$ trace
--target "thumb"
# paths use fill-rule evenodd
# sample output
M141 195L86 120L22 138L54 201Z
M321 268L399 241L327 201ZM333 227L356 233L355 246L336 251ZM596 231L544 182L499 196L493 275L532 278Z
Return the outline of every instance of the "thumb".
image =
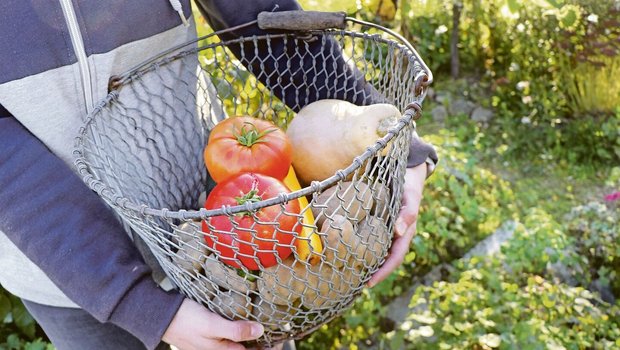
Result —
M217 322L212 325L211 333L218 338L227 339L236 342L254 340L262 336L264 332L264 328L260 323L249 321L236 321L222 320L221 322Z
M417 220L418 212L419 208L419 204L417 205L406 205L402 207L396 222L396 234L399 236L404 236L413 224L415 224Z

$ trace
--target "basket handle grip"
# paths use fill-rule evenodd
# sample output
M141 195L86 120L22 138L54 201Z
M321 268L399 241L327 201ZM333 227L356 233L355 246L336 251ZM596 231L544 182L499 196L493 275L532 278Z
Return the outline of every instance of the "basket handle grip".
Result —
M295 11L265 12L259 13L257 19L259 28L265 30L274 29L298 31L321 30L336 28L337 29L344 29L346 26L346 13L342 12L331 12L309 11L297 10Z

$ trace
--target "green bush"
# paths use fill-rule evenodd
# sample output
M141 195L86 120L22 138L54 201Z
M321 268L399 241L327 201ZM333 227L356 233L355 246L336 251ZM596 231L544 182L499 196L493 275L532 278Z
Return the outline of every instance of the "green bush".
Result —
M560 282L547 272L549 264L560 262L571 266L580 255L564 254L575 241L565 233L563 226L542 210L532 210L515 233L513 238L503 245L501 253L493 257L477 257L455 263L457 270L444 281L418 288L411 301L412 314L399 331L404 342L412 349L492 348L509 349L606 349L620 346L620 307L609 304L583 286L571 286ZM609 221L595 215L597 219L590 227L603 227L608 236ZM592 238L593 245L599 247L613 237L599 235ZM616 249L617 243L611 243L608 248Z
M485 349L493 348L508 349L609 349L620 345L620 308L602 302L596 295L581 287L572 287L550 281L536 275L528 275L524 283L515 281L512 274L503 269L501 260L495 259L481 260L473 259L462 264L460 272L454 274L449 281L436 282L433 286L418 288L410 304L419 311L410 315L410 321L404 324L401 330L405 340L411 344L410 349L445 349L462 348Z
M52 350L53 346L43 339L44 335L34 320L27 311L20 300L9 293L0 287L0 350Z
M518 225L513 237L508 243L502 246L501 251L503 255L503 260L508 270L515 276L515 280L522 276L536 275L545 276L548 264L559 263L557 262L572 264L574 261L567 261L572 256L566 256L566 251L572 242L564 233L561 225L557 222L547 213L539 209L533 209L526 217L523 223Z
M544 1L464 0L459 30L459 54L462 72L466 75L475 75L488 89L488 97L474 101L496 109L496 117L486 132L490 144L497 144L497 137L508 145L505 156L534 157L538 155L584 163L620 162L620 135L619 131L620 81L616 78L620 72L620 9L614 0L592 1L581 0L563 1ZM419 0L403 3L401 28L433 70L437 81L446 80L450 72L450 41L452 1L448 0L429 2ZM459 95L466 95L467 91L455 91Z
M427 183L418 221L418 232L413 241L412 249L415 255L410 273L417 275L442 262L448 262L460 257L477 243L498 228L502 222L517 215L517 210L514 205L515 198L509 184L497 175L481 166L471 155L463 151L464 145L453 133L443 130L437 135L429 136L425 139L434 144L438 151L441 161L436 171Z
M585 205L575 207L566 217L568 233L574 238L576 249L576 254L583 259L588 280L582 281L582 285L598 279L601 287L610 287L616 298L620 299L620 213L598 202L592 202ZM581 275L576 277L585 278Z

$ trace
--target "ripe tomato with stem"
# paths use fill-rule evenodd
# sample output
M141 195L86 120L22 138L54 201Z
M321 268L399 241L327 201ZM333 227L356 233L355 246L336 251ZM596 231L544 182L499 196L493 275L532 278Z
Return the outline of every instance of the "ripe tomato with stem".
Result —
M300 233L302 226L299 222L300 218L300 205L298 200L292 200L286 203L265 207L252 212L243 212L229 216L223 215L212 217L204 221L202 225L207 245L219 253L220 260L229 265L238 268L242 265L251 270L257 270L278 264L277 258L286 259L292 252L291 246L294 237ZM278 194L290 192L283 182L273 177L254 173L242 173L217 184L206 199L205 209L218 209L224 206L244 205L249 202L257 202L278 196Z

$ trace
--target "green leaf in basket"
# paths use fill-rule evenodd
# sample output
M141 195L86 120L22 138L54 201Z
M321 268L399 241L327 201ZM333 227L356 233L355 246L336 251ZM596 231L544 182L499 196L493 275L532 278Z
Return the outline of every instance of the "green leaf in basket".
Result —
M240 268L235 268L237 275L246 279L251 282L255 282L259 276L254 274L252 271L248 270L248 272L247 272Z

